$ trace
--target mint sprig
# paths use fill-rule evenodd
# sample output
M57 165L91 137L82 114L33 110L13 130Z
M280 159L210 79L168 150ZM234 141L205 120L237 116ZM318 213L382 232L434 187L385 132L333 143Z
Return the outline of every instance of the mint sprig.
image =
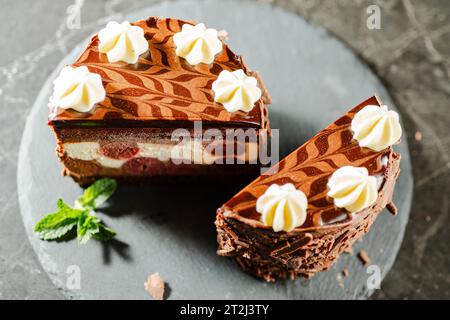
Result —
M104 241L112 238L117 234L113 230L104 225L101 221L95 214L94 210L106 201L116 190L117 184L114 179L104 178L97 181L86 189L81 197L75 201L74 207L69 206L62 199L58 199L57 204L57 211L47 215L36 224L34 229L39 235L42 240L58 240L68 235L76 226L77 239L80 244L85 244L89 239L93 238Z
M86 189L81 197L76 201L75 205L80 206L84 208L93 210L98 207L102 204L115 192L117 185L116 181L112 179L108 178L104 178L99 180L98 180L93 184Z

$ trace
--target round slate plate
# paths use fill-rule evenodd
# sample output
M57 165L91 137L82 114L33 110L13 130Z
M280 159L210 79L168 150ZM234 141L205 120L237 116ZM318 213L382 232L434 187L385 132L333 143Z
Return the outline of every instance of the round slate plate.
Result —
M99 215L110 226L118 232L117 240L107 243L92 241L82 247L75 241L57 243L40 241L33 231L34 224L45 214L54 211L58 196L72 203L81 193L81 189L69 178L62 177L55 151L55 140L47 124L47 103L52 87L52 81L64 64L70 64L83 49L81 44L65 59L43 87L29 116L21 145L18 175L18 191L23 219L30 240L44 268L57 287L69 298L139 299L148 297L143 285L148 273L159 272L168 285L168 299L314 299L323 298L336 299L363 298L372 294L366 285L369 276L359 260L355 256L344 254L329 271L319 274L311 280L281 281L275 284L266 283L245 274L229 259L217 256L214 223L215 209L244 185L197 185L182 184L175 186L120 187L107 206ZM131 22L151 15L169 16L205 22L208 26L229 31L229 46L236 52L243 55L251 68L260 71L272 95L274 103L270 107L271 127L280 129L281 156L286 155L353 106L376 93L391 107L395 108L386 91L370 70L358 60L352 52L321 29L309 25L297 16L267 5L238 1L165 2L126 16ZM393 262L400 246L409 213L412 189L409 155L405 137L397 149L402 155L402 170L395 193L395 201L400 213L396 218L387 213L381 214L369 233L355 248L355 255L361 248L367 251L373 263L379 266L383 277ZM73 288L70 276L79 267L81 279L81 288ZM350 275L342 279L341 272L348 268Z

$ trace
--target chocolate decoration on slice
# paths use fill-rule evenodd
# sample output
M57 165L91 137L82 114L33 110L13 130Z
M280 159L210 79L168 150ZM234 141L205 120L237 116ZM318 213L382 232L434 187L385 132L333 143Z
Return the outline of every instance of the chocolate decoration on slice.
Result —
M382 105L376 97L372 97L360 104L312 138L251 183L218 209L216 221L219 247L218 254L232 257L246 271L268 281L289 277L293 278L299 275L309 277L317 272L328 269L341 253L366 232L381 210L387 206L392 207L392 195L399 172L400 155L396 153L389 147L378 152L360 147L357 141L353 140L350 126L354 115L366 105ZM260 215L256 210L256 201L270 185L291 183L305 194L308 200L307 217L305 223L289 232L274 232L272 227L262 224ZM349 213L345 209L336 207L331 199L327 198L327 182L335 170L344 166L366 167L370 175L381 177L382 182L379 187L377 200L374 204L356 213Z

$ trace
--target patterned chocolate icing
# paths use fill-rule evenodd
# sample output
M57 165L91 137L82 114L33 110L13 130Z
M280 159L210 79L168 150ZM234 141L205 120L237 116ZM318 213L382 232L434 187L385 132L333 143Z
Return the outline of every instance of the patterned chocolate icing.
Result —
M262 128L266 128L267 124L266 109L262 98L257 101L252 111L247 113L241 111L230 113L221 105L214 101L211 86L222 70L232 70L243 69L247 74L251 73L241 58L232 52L227 45L223 43L223 50L216 57L212 64L200 64L193 66L189 65L183 58L176 57L173 35L181 30L183 24L192 22L174 19L150 17L132 24L144 29L146 39L149 41L149 51L140 56L136 64L128 64L123 62L109 63L105 54L99 52L97 35L93 36L88 46L72 66L87 66L91 72L100 73L106 92L106 100L96 105L94 111L88 114L79 113L73 110L59 110L50 114L50 124L58 125L62 123L72 125L86 122L107 124L106 123L128 122L131 126L154 123L164 121L166 126L176 126L179 122L204 121L205 125L214 123L224 126L236 125Z
M327 183L330 176L336 169L348 165L366 167L371 175L379 174L384 175L386 170L381 161L384 156L390 157L394 154L391 147L379 152L374 151L368 148L361 148L353 137L350 126L355 113L367 105L381 105L377 97L372 97L351 110L345 115L323 130L273 167L264 175L259 177L230 200L219 210L227 213L227 216L260 228L271 228L264 226L260 221L260 214L255 211L256 201L272 183L280 184L291 183L306 194L308 199L307 218L304 224L291 232L302 231L309 228L314 228L341 223L347 223L357 216L357 213L352 215L345 210L335 207L332 200L327 198Z

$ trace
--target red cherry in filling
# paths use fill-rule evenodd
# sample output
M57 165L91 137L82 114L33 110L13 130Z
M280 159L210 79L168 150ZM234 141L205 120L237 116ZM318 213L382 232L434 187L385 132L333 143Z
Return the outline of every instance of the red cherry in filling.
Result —
M139 151L139 148L136 142L104 142L100 144L100 148L99 153L109 158L115 159L119 159L123 160L125 159L129 159L136 155Z

